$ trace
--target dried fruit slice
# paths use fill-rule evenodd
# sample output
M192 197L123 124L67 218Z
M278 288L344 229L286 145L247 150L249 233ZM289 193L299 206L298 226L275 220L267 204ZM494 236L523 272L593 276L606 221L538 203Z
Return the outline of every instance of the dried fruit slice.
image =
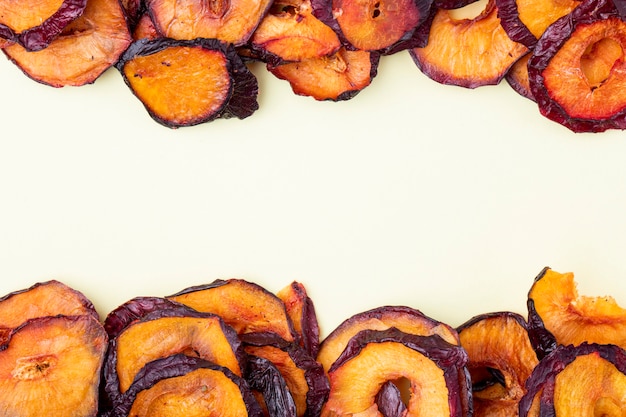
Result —
M525 383L539 361L530 341L525 320L518 314L510 312L495 312L477 316L469 320L458 328L461 345L466 351L469 357L468 367L472 380L474 416L479 417L508 417L517 416L519 402L526 391Z
M193 0L146 0L146 6L158 30L161 35L176 39L190 40L198 38L211 38L239 46L247 42L271 5L271 0L215 0L211 1Z
M528 77L528 62L531 56L531 53L527 53L512 65L505 77L506 81L511 87L515 91L522 96L531 100L535 101L534 97L530 89L530 85Z
M257 98L258 86L256 78L243 63L233 47L212 39L197 39L190 41L179 41L166 38L141 39L133 43L122 56L116 66L134 95L141 101L151 117L162 125L172 128L195 125L221 118L237 117L241 119L251 116L258 108Z
M285 340L292 341L296 339L296 334L283 302L275 295L258 284L241 279L231 279L227 280L217 280L209 284L190 287L166 298L188 306L196 310L217 314L240 334L255 332L274 332Z
M61 34L45 48L36 52L29 52L17 43L3 49L4 53L28 76L38 82L55 87L72 86L79 86L92 83L105 71L113 65L131 42L131 37L124 12L118 0L88 0L87 5L82 15L65 27Z
M287 313L291 320L298 335L299 344L314 358L316 357L319 349L320 337L320 331L319 324L313 301L309 296L303 284L298 282L293 282L285 287L277 293L277 297L281 299L285 305Z
M292 395L283 376L274 364L270 360L256 356L250 355L246 362L245 378L253 391L259 403L268 417L297 417L296 406Z
M520 403L520 416L568 416L572 415L587 416L621 416L626 405L626 352L620 347L613 345L589 344L560 346L538 364L528 381L528 391Z
M377 72L380 54L363 51L352 51L342 48L331 56L274 66L268 64L268 70L278 78L289 82L294 93L298 95L309 96L320 101L326 100L339 101L351 99L366 87L370 85Z
M577 291L573 273L559 273L549 268L545 268L536 278L528 294L529 325L531 334L538 332L548 332L555 337L557 343L563 345L573 344L577 345L585 342L626 346L626 310L618 305L616 301L611 296L596 297L580 296ZM543 336L544 352L552 349L550 338Z
M434 17L430 29L428 44L424 47L410 49L410 53L415 63L422 72L436 82L470 88L498 84L504 77L511 66L528 51L526 47L511 40L500 24L500 20L497 15L498 11L494 0L490 0L483 11L475 18L456 18L453 10L438 9Z
M35 51L40 50L48 46L52 40L59 36L65 27L83 13L88 0L48 0L46 1L6 1L0 2L0 37L16 42L29 51Z
M266 332L247 333L241 336L245 350L248 354L264 358L273 363L282 375L287 385L295 403L297 416L311 417L319 416L321 408L328 396L329 390L329 382L321 365L302 348L294 342L286 341L274 333Z
M137 40L145 38L148 39L155 39L161 37L154 26L154 25L150 16L148 13L143 13L139 18L138 16L137 22L132 32L133 40Z
M106 417L119 417L134 416L138 417L157 416L203 416L208 415L262 417L263 413L245 380L228 369L199 358L179 354L150 362L141 370L136 379L114 408Z
M329 398L322 411L322 416L353 415L373 416L378 415L377 395L384 383L401 379L407 380L410 385L406 416L446 416L457 417L471 415L471 391L467 369L467 355L464 349L459 346L447 343L437 335L429 336L412 335L393 328L382 331L364 330L353 337L340 357L329 370L331 389Z
M378 407L378 411L385 417L401 417L405 415L407 408L402 397L402 393L394 381L387 381L382 386L376 397L376 403Z
M426 336L435 334L452 344L459 344L458 334L454 328L429 317L417 309L405 306L383 306L358 313L345 320L330 333L322 342L317 358L327 372L332 365L339 357L351 339L362 330L385 330L393 327L407 333Z
M105 391L111 403L115 404L121 394L127 391L138 373L148 362L180 353L202 358L228 368L236 374L241 376L244 359L244 354L239 340L233 329L226 325L220 317L213 314L199 312L181 305L178 309L172 308L154 311L127 325L110 343L104 369Z
M98 410L99 377L107 345L107 336L101 324L92 315L61 316L33 318L12 331L7 342L0 347L0 414L5 416L38 417L42 416L77 417L95 417Z
M621 17L610 0L587 0L569 14L558 20L546 30L535 48L528 64L529 78L531 90L538 104L541 114L575 132L600 132L609 129L626 129L626 97L621 93L626 87L626 23Z
M310 0L274 0L270 9L254 32L250 42L265 61L276 65L285 61L298 61L326 56L336 52L341 46L338 36L331 27L326 25L313 15Z

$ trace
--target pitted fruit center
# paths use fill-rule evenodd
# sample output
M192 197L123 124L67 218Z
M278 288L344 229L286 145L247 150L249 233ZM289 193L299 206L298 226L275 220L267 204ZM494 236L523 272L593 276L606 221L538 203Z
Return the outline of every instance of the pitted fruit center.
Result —
M594 410L593 417L622 417L623 415L622 410L619 404L612 398L604 397L600 397L596 402L594 406Z
M17 359L15 367L12 372L12 376L17 379L24 380L32 380L45 377L52 371L57 361L56 357L53 355L36 355L38 356L24 357Z
M203 3L203 11L208 15L215 18L222 18L230 8L230 0L203 0L202 5Z
M586 49L581 57L580 64L581 69L589 85L592 90L599 87L608 79L615 64L623 59L624 51L621 45L617 40L610 38L604 38L589 45Z

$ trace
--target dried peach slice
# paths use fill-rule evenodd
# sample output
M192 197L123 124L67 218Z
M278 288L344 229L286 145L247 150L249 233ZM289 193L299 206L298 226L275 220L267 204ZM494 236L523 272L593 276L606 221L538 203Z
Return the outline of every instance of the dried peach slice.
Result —
M474 413L474 417L508 417L517 416L519 402L526 391L525 384L537 363L538 359L529 338L526 321L518 314L510 312L493 312L495 313L482 314L472 318L458 328L461 345L467 352L469 358L468 367L472 380Z
M410 49L410 53L417 67L430 78L440 83L470 88L497 84L504 78L509 68L528 51L525 46L511 40L502 27L494 0L490 0L483 11L474 18L456 17L454 10L438 9L430 26L428 44L424 47Z
M276 293L277 297L281 299L285 305L287 313L290 318L299 337L299 343L311 356L315 358L319 349L320 337L320 331L319 324L313 301L309 296L303 284L295 281Z
M513 64L510 68L505 77L506 81L511 87L515 91L522 96L531 100L535 101L534 97L530 89L530 84L528 76L528 62L532 54L529 52Z
M241 279L216 280L209 284L190 287L166 298L188 306L196 310L217 314L240 334L254 332L267 331L276 333L285 340L292 341L296 340L296 334L283 302L277 296L258 284Z
M43 416L74 417L95 417L98 410L100 373L107 345L107 336L101 324L91 315L40 317L29 320L12 331L6 343L0 346L0 414L5 416L38 417Z
M337 101L348 100L354 97L366 87L370 85L377 72L380 54L361 50L353 51L342 48L337 52L329 56L273 66L268 64L268 70L278 78L289 82L294 93L298 95L309 96L319 101Z
M385 330L393 327L405 332L420 335L438 335L448 342L454 344L459 344L458 334L455 329L426 315L417 309L405 306L382 306L359 313L345 320L338 326L323 340L317 358L327 372L341 354L353 336L364 330Z
M35 51L40 50L48 46L52 40L59 36L65 27L83 13L88 0L65 0L21 1L6 1L0 2L0 37L16 42L29 51Z
M105 71L113 65L130 44L131 38L124 11L118 0L88 0L87 5L82 15L65 27L61 34L45 48L36 52L30 52L16 43L3 49L8 58L13 62L28 76L38 82L55 87L72 86L79 86L92 83Z
M577 291L573 273L559 273L549 268L545 268L536 278L528 294L529 328L531 335L536 332L549 332L549 335L542 338L540 345L548 345L542 350L546 352L554 348L548 336L553 334L557 344L566 345L572 344L577 345L585 342L626 346L626 310L618 305L614 298L608 296L598 297L580 296Z
M467 367L467 353L460 346L447 343L437 335L423 336L405 333L394 328L384 330L364 330L353 337L340 357L329 370L331 389L329 398L323 408L321 417L344 415L375 416L379 414L379 407L376 403L377 394L386 382L405 379L409 383L406 416L444 416L459 417L471 414L471 389L469 385Z
M621 93L626 87L626 23L619 14L610 0L586 0L569 14L561 18L548 27L537 44L528 64L529 78L531 90L538 104L541 114L575 132L600 132L609 129L626 129L626 97Z

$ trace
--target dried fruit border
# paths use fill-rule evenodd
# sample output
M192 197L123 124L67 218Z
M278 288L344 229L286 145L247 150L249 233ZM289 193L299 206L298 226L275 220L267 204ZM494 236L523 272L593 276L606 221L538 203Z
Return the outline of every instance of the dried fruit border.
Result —
M275 77L289 82L295 94L309 96L317 100L349 100L369 85L377 74L380 56L408 52L418 68L435 82L469 88L498 84L504 80L518 93L536 103L541 114L575 132L600 132L610 129L626 129L626 21L626 9L621 0L480 0L482 8L477 16L464 12L478 0L213 0L110 0L12 1L0 0L0 47L8 58L33 80L53 87L78 86L93 83L109 68L116 67L131 90L155 121L170 128L196 125L220 118L249 118L258 108L258 85L249 63L262 62Z
M210 284L190 287L167 297L134 297L113 310L101 322L93 304L81 292L58 281L42 282L0 298L0 415L39 416L176 416L199 415L298 417L370 415L388 417L413 416L525 416L622 415L626 388L626 312L610 297L595 298L578 295L572 273L559 273L545 267L533 282L527 298L528 317L508 311L479 314L455 329L409 306L382 306L352 315L321 340L315 307L303 284L295 281L276 293L243 279L216 280Z

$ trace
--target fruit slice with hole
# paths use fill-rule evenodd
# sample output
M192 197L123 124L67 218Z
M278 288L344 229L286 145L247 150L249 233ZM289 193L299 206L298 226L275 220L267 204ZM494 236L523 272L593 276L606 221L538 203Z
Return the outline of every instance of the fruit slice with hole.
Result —
M262 411L244 379L225 368L200 358L178 354L150 362L141 370L136 379L120 400L116 407L107 417L124 417L128 416L145 417L150 416L154 417L161 416L175 417L209 415L262 417Z
M284 378L276 366L268 359L252 355L249 356L246 362L245 378L262 408L268 417L296 417L297 414L295 402Z
M306 60L298 62L282 64L276 66L268 65L268 70L278 78L289 82L294 93L298 95L308 96L320 101L341 101L351 99L366 87L370 85L377 72L380 54L363 51L352 51L342 48L337 52L327 57Z
M0 414L7 416L22 416L95 417L98 410L98 402L100 374L107 344L107 336L101 324L91 315L40 317L29 320L11 332L6 343L0 347Z
M306 289L302 283L293 281L292 283L276 293L277 297L281 299L285 305L287 313L290 318L295 330L299 337L299 343L314 359L319 349L320 337L320 331L319 324L313 301L309 296Z
M274 333L266 332L247 333L241 336L245 351L249 354L267 359L274 364L283 377L294 400L297 416L311 417L319 416L321 408L328 396L329 390L329 384L328 379L321 365L302 348L298 343L286 341Z
M373 416L379 415L376 399L381 387L388 381L404 380L409 383L406 416L467 416L471 411L468 407L471 402L471 389L469 385L466 352L460 346L449 344L438 336L422 336L406 333L393 328L382 331L364 330L353 337L340 357L329 370L331 389L329 398L322 411L322 416L352 415Z
M458 334L455 329L426 315L419 310L406 306L382 306L358 313L345 320L326 337L321 344L317 359L327 372L341 354L353 336L363 330L384 330L394 327L404 332L423 336L437 334L449 343L459 344Z
M526 321L518 314L510 312L495 312L476 316L463 324L458 329L461 345L467 352L469 359L468 367L472 380L474 416L479 417L509 417L518 415L519 401L526 391L525 384L537 363L538 359L529 338Z
M498 11L493 0L486 2L480 2L486 6L478 16L469 18L463 16L457 17L458 9L438 9L430 26L428 44L424 47L410 49L410 53L416 65L425 75L439 83L471 88L499 84L511 66L528 51L526 47L510 39L500 24L500 20L497 15Z
M263 331L274 332L284 339L291 341L296 340L296 334L283 302L277 296L258 284L246 280L233 278L226 280L216 280L209 284L190 287L166 298L181 303L199 311L217 314L240 334Z
M626 346L626 310L618 305L615 299L609 296L595 297L579 295L573 273L560 273L546 267L536 278L528 294L529 324L530 333L547 331L554 336L557 344L566 345L572 344L577 345L585 342ZM548 351L554 347L549 345L544 351Z
M626 87L626 22L622 19L610 0L587 0L569 14L558 20L545 31L534 50L528 65L530 88L539 106L541 114L575 132L600 132L609 129L626 129L626 97L621 93Z
M81 16L65 27L62 33L45 48L36 52L29 52L17 43L2 49L8 58L13 62L28 76L36 81L53 87L74 86L80 86L92 83L115 63L131 42L131 37L124 12L118 0L88 0L87 5Z

